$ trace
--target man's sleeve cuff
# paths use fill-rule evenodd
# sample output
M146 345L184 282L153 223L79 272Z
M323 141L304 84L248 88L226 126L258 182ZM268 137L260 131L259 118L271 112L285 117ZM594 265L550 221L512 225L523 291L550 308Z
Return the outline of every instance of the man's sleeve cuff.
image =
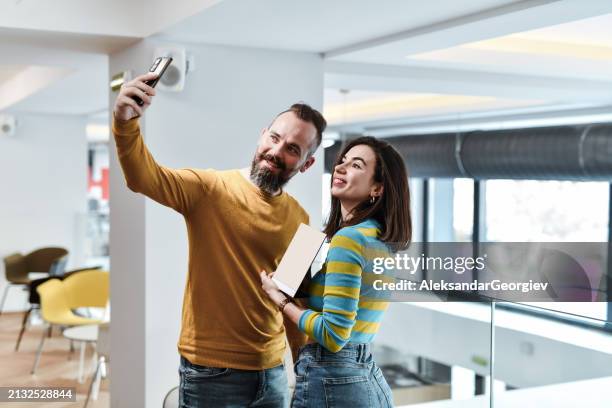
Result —
M138 117L126 121L117 119L113 113L112 129L114 134L125 135L137 133L140 131Z

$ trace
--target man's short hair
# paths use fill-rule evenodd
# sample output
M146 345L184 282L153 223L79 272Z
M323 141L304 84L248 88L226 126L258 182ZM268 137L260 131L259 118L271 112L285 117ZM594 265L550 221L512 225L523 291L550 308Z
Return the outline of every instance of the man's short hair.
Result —
M288 109L278 114L277 117L283 114L288 112L292 112L300 119L306 122L313 124L316 130L316 144L310 153L314 153L321 143L322 139L322 133L326 130L327 123L325 119L321 113L307 104L303 103L295 103Z

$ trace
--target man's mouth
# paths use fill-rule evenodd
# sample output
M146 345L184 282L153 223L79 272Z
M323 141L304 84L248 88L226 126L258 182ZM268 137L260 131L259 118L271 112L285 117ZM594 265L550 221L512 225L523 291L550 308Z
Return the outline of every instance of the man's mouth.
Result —
M278 170L284 170L285 166L277 160L272 159L268 157L262 157L261 162L263 162L268 168Z
M269 166L273 168L279 168L279 166L278 166L273 162L266 159L264 159L264 162Z

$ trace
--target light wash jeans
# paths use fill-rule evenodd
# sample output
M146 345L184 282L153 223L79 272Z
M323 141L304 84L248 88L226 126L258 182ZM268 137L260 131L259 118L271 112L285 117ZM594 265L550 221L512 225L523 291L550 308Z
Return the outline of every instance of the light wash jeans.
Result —
M224 368L207 367L193 364L182 356L179 371L180 376L179 397L179 407L184 408L232 408L236 407L271 408L287 408L289 404L289 397L287 376L283 365L260 371L253 371Z
M393 403L391 390L386 381L380 369L373 360L370 350L369 344L357 344L349 343L336 353L331 352L318 344L308 344L300 349L299 358L295 365L294 369L296 376L296 386L292 402L292 408L331 408L338 407L357 408L392 407Z

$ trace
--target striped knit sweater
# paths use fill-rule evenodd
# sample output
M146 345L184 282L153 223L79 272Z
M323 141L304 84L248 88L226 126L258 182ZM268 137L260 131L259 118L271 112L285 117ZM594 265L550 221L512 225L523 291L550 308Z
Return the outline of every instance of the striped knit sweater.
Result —
M387 246L378 239L380 232L378 222L371 218L356 225L342 228L332 237L325 264L319 273L313 277L310 287L309 307L302 315L298 323L299 329L333 353L342 349L346 343L370 343L378 330L384 313L389 303L377 297L373 292L372 281L380 276L372 274L372 261L375 256L388 256Z

